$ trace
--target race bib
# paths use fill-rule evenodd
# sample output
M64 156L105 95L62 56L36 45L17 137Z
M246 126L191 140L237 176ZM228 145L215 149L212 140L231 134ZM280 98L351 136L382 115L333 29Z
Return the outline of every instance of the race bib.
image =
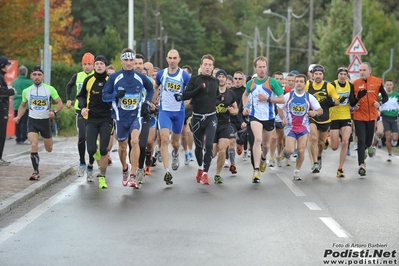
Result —
M45 96L37 96L31 95L30 105L30 109L40 111L49 109L48 108L48 98Z
M127 94L122 98L120 100L120 107L124 110L133 110L137 109L139 104L140 98L140 93L136 93L134 94Z
M175 93L180 91L182 87L182 83L179 81L169 78L167 78L165 85L166 85L166 89L171 92Z
M306 114L307 110L307 105L305 104L300 105L296 105L292 104L290 110L291 108L291 113L295 115L296 116L304 116Z

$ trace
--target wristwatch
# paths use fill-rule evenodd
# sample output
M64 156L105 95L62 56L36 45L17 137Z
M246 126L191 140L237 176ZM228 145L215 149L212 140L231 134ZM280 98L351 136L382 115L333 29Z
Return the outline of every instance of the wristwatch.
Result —
M267 102L271 103L269 102L271 102L271 97L268 97Z

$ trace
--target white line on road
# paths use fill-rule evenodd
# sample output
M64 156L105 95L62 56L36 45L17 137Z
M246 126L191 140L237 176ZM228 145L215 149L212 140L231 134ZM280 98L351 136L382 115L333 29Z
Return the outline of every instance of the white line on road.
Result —
M283 174L277 174L277 175L290 189L296 196L306 196L305 193L304 193L292 182L290 178Z
M85 177L81 177L73 183L62 190L53 196L49 199L38 206L15 222L0 231L0 245L11 237L17 234L21 230L31 223L40 216L47 211L53 206L63 199L75 190L79 186L85 181Z
M329 229L333 231L338 237L345 238L350 238L351 236L348 232L339 225L333 218L329 217L319 217Z
M318 211L322 209L315 203L313 202L304 202L304 203L310 210L314 210Z

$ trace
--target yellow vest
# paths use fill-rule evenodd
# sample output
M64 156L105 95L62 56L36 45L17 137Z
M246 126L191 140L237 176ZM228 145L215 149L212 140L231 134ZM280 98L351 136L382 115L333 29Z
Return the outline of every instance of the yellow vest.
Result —
M350 110L349 99L350 89L350 85L348 81L346 81L345 87L342 88L339 84L337 79L334 81L335 87L335 89L337 93L340 97L348 97L345 101L336 106L330 108L330 119L333 120L349 120L351 119Z
M82 71L78 73L77 74L76 79L76 83L75 83L77 90L77 95L79 94L81 89L83 85L83 83L86 77L90 75L94 74L94 69L92 72L88 73ZM74 108L77 110L80 110L78 102L78 100L76 99L74 104Z

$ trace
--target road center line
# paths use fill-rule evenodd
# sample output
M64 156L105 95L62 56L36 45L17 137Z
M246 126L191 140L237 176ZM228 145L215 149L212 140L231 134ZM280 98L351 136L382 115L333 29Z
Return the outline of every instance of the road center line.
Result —
M23 229L48 210L53 206L70 194L84 182L85 178L81 177L71 184L35 208L31 211L20 218L15 222L6 227L0 231L0 245L7 240L18 233L19 231Z
M312 202L304 202L304 204L311 210L313 210L318 211L322 209L316 204L317 203Z
M336 236L343 238L349 238L352 236L341 227L333 218L329 217L319 217L329 229L333 231Z
M305 193L304 193L292 182L290 178L283 174L277 174L277 175L290 189L296 196L306 196Z

